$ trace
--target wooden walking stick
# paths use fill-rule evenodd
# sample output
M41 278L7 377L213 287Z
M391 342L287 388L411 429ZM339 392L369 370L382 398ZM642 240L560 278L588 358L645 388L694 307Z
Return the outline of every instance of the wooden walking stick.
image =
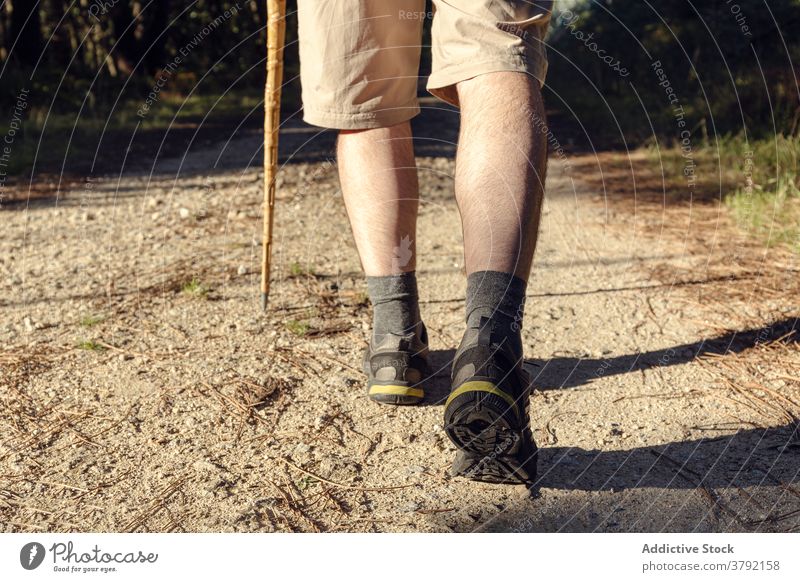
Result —
M280 122L280 109L283 69L283 57L285 37L286 13L286 0L267 0L267 68L265 94L264 145L264 212L262 252L261 301L262 309L266 310L270 288L270 273L273 225L273 214L275 195L275 179L277 171L278 149L278 138Z

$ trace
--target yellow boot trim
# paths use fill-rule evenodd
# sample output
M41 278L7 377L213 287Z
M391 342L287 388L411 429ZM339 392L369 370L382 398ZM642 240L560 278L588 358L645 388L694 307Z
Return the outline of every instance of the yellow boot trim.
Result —
M515 411L519 416L519 411L516 402L512 396L501 390L492 383L487 381L479 381L468 381L460 386L450 394L446 402L446 407L456 398L462 394L469 392L484 392L493 394L500 397L508 403Z
M369 388L368 395L387 395L408 396L420 398L424 398L424 389L411 387L395 385L374 385Z

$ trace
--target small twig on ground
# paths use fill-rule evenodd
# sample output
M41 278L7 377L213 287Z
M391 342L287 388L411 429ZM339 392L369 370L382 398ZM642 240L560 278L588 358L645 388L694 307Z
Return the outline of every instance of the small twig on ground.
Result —
M167 501L190 479L191 475L187 475L173 481L164 488L151 503L146 506L141 512L126 523L121 529L125 532L132 532L136 530L157 514Z
M373 487L363 487L338 483L324 478L318 475L304 469L296 465L287 459L282 457L280 457L285 463L296 470L301 472L308 476L318 480L329 485L339 488L357 491L383 491L401 489L416 486L416 483L395 486Z

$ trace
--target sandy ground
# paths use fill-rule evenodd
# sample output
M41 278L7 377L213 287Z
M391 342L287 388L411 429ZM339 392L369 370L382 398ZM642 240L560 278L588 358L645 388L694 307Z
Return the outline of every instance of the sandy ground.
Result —
M269 313L258 310L261 176L257 134L161 163L148 173L97 176L73 183L39 182L32 202L5 204L0 213L0 531L787 531L800 529L800 449L794 420L800 413L800 349L793 331L798 313L798 257L765 248L735 230L720 206L663 194L660 176L636 153L638 187L624 153L551 159L545 208L524 327L526 355L536 388L530 403L534 434L542 449L537 487L482 485L448 475L454 450L441 429L449 361L462 331L464 283L459 219L452 193L452 147L421 142L419 163L423 195L418 243L422 312L430 332L436 373L423 406L394 409L367 400L359 365L369 326L369 309L329 150L330 138L293 123L284 138L290 149L312 140L316 154L296 157L282 169L277 207L274 286Z

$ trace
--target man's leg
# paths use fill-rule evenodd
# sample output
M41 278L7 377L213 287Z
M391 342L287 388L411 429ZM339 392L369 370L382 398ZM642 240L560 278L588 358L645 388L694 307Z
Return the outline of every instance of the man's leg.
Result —
M478 76L458 83L457 88L461 109L461 125L456 166L455 189L463 226L465 259L467 275L482 271L494 271L512 274L526 281L529 275L537 238L546 167L546 136L536 128L543 126L545 116L539 82L527 74L515 72L498 72Z
M467 326L477 328L481 317L490 318L497 334L509 340L518 359L522 357L520 334L526 287L537 239L546 170L546 136L536 128L544 126L544 111L539 82L527 74L515 72L498 72L483 75L458 83L457 88L461 109L461 128L456 166L455 189L462 220L467 281Z
M419 63L424 0L330 0L326 2L299 0L300 67L305 121L317 126L340 130L338 151L341 185L357 248L366 274L369 294L374 307L374 325L364 363L370 397L377 401L396 404L413 404L423 399L421 384L426 367L427 337L419 316L415 273L415 231L418 203L418 189L409 122L419 111L417 96L417 74Z
M522 369L523 353L520 335L527 283L536 243L546 168L546 137L535 128L545 125L539 81L522 72L495 72L474 77L456 84L462 113L461 130L456 166L456 195L462 219L467 277L466 315L467 329L454 359L453 388L445 409L446 430L460 450L453 468L459 474L483 480L528 482L535 478L537 451L531 435L526 407L529 379Z
M444 409L445 431L459 450L453 466L455 473L480 480L528 483L535 479L537 450L530 431L527 408L530 380L522 365L523 351L520 337L526 288L536 243L546 165L546 136L540 131L545 125L540 89L548 67L544 40L552 10L552 0L433 0L437 8L432 27L433 63L428 88L434 95L461 108L461 130L456 166L456 195L462 219L467 274L466 307L467 327L453 361L452 388Z
M420 384L426 368L427 336L420 317L416 277L416 226L418 211L418 178L409 121L389 127L340 132L337 147L340 180L345 204L361 262L366 275L369 296L373 306L373 327L364 370L370 379L369 392L373 399L390 404L412 404L422 400L423 394Z
M416 265L415 244L418 207L418 180L409 121L389 127L364 130L340 131L337 148L340 181L345 204L363 269L368 277L389 276L414 271Z

